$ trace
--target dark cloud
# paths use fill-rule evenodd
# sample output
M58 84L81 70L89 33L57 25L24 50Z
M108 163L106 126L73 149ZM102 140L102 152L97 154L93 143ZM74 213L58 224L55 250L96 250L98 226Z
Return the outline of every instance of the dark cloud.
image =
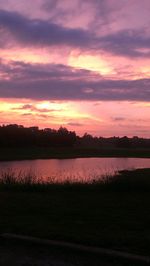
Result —
M10 63L11 66L9 70L9 64L4 63L4 72L5 74L6 68L14 74L9 78L1 78L0 83L0 98L25 98L39 100L89 100L93 101L102 100L117 100L146 101L150 101L150 79L126 80L114 80L103 78L99 75L89 71L84 71L61 65L55 65L27 64L21 64L13 62L14 64ZM32 107L28 105L24 108L27 109ZM3 66L1 63L1 71L3 70Z
M76 122L70 122L66 124L70 126L76 126L74 127L78 126L77 127L83 126L83 124Z
M32 116L34 114L30 113L25 113L21 114L21 116L28 117L28 116Z
M4 36L4 32L11 34L11 38L12 38L20 44L24 46L28 45L31 46L45 46L62 45L66 45L76 47L82 47L86 46L91 43L91 39L88 32L80 29L69 29L48 21L37 19L31 20L20 14L16 12L12 12L0 10L0 20L1 30Z
M34 107L30 104L26 104L22 106L16 109L22 110L26 110L31 109Z
M98 37L91 31L79 29L72 29L58 25L47 20L35 19L30 19L18 13L0 10L0 31L3 38L0 42L1 47L8 46L14 42L24 47L28 46L35 47L65 46L78 48L88 50L98 51L102 50L118 55L122 55L130 57L146 57L150 56L150 37L148 37L144 31L138 30L122 30L111 34L107 34L104 36L100 36Z
M92 73L91 71L82 69L77 69L67 66L60 64L33 64L21 62L14 61L6 62L2 59L0 62L0 71L2 76L7 78L8 77L14 80L19 80L23 81L25 79L26 81L28 77L29 80L40 79L38 80L49 79L67 79L65 78L77 79L85 77L87 78L88 77L95 78L100 75L96 73Z
M115 121L125 121L127 119L123 117L113 117L112 120Z
M123 30L113 34L110 34L102 38L102 40L105 45L105 50L106 50L115 54L125 55L131 57L150 56L150 37L147 37L145 32L144 31L136 30ZM145 52L144 50L145 48Z
M50 116L45 114L37 114L36 115L36 119L38 117L39 118L46 119L50 118L54 118L54 116ZM31 113L33 112L27 112L29 113L24 113L20 115L23 117L32 117L30 116L34 117L35 115L35 114Z
M59 111L59 110L44 108L38 108L33 105L29 104L24 104L26 105L23 105L17 108L12 108L12 110L26 110L35 111L39 113L46 113Z
M38 114L38 117L43 119L54 118L54 116L50 115L52 116L44 114L43 114Z

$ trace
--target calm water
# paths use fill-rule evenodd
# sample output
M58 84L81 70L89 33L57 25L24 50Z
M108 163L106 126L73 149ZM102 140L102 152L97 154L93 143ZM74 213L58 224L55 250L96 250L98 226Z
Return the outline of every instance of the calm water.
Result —
M150 168L150 159L140 158L79 158L77 159L66 159L62 160L58 159L36 160L13 161L11 162L0 162L0 171L4 171L10 169L17 172L22 171L31 171L35 173L38 177L42 177L46 179L50 177L55 179L57 181L68 179L72 180L76 179L77 180L81 179L87 181L94 178L100 178L107 174L113 174L117 171L127 169L146 168Z

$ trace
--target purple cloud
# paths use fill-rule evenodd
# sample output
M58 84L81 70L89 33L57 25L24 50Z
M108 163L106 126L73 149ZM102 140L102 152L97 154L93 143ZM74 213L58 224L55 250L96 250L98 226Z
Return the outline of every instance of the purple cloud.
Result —
M117 100L146 101L150 101L150 79L124 80L114 80L103 78L97 74L93 74L93 72L75 69L70 67L66 67L62 65L52 65L48 64L44 65L38 64L21 64L13 62L9 70L9 65L4 64L4 72L5 74L6 68L13 73L8 80L6 77L0 79L0 97L5 98L23 98L41 100L94 100L92 101L101 100ZM1 63L1 71L3 70L3 66ZM25 108L29 108L32 106L25 106ZM91 93L87 93L87 87L89 92Z
M40 47L61 46L65 46L78 48L88 50L101 51L101 50L109 52L118 55L123 55L129 57L150 57L150 37L146 35L146 32L139 30L121 30L114 33L108 33L102 36L96 36L92 31L80 29L72 29L50 22L52 21L37 19L30 19L16 12L12 12L8 11L0 10L0 23L1 27L0 30L3 37L0 43L2 48L8 45L8 46L14 42L24 47L28 46L31 47Z
M0 10L0 20L1 30L4 34L5 32L11 34L11 38L12 38L18 43L24 46L28 45L29 46L38 46L42 47L42 46L65 45L76 47L83 47L88 45L91 41L89 34L85 31L80 29L72 29L66 28L51 22L45 20L35 19L32 20L16 12L12 12L3 10Z

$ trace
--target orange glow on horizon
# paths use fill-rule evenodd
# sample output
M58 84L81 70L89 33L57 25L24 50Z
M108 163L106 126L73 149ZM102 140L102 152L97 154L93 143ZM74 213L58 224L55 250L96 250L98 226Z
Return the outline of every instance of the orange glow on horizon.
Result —
M1 99L0 102L0 113L4 114L3 115L3 118L0 122L2 124L16 123L23 124L27 124L31 126L32 126L36 121L39 126L41 123L41 127L47 127L52 124L53 126L58 125L58 126L63 125L67 125L71 121L77 121L77 122L82 124L83 120L86 125L88 120L89 121L102 122L102 119L98 118L94 115L92 115L86 111L84 113L79 107L80 105L73 104L72 102L63 102L65 101L59 102L39 101L35 102L24 100L26 101L22 101L22 103L9 100L5 99Z
M150 127L148 109L150 106L149 102L122 102L120 105L120 102L95 102L97 103L78 101L74 102L72 101L68 102L62 101L36 101L21 99L22 100L8 99L0 99L0 111L1 117L0 124L17 124L27 126L39 126L39 128L53 128L57 129L61 126L65 126L69 130L76 131L77 134L82 135L87 132L93 135L102 136L111 136L115 135L124 136L124 135L133 136L135 135L149 137L149 125ZM142 127L141 133L139 125Z

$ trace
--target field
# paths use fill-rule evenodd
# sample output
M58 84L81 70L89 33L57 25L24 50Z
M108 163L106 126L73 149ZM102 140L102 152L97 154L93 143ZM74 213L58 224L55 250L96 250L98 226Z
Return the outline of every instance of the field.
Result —
M129 157L150 158L150 149L131 149L115 148L111 149L105 148L102 149L98 148L69 148L63 147L59 148L43 147L33 147L31 148L0 148L0 161L16 160L37 159L47 159L52 158L56 159L75 158L99 157Z
M39 181L35 180L35 177L27 176L20 182L14 175L11 179L10 173L6 173L1 177L0 186L0 208L1 212L0 227L0 233L12 233L33 236L50 239L67 241L77 243L114 249L142 255L150 255L150 169L142 169L133 171L124 171L112 179L108 177L102 182L94 182L89 184L77 183L71 183L67 182L63 184L44 184Z

